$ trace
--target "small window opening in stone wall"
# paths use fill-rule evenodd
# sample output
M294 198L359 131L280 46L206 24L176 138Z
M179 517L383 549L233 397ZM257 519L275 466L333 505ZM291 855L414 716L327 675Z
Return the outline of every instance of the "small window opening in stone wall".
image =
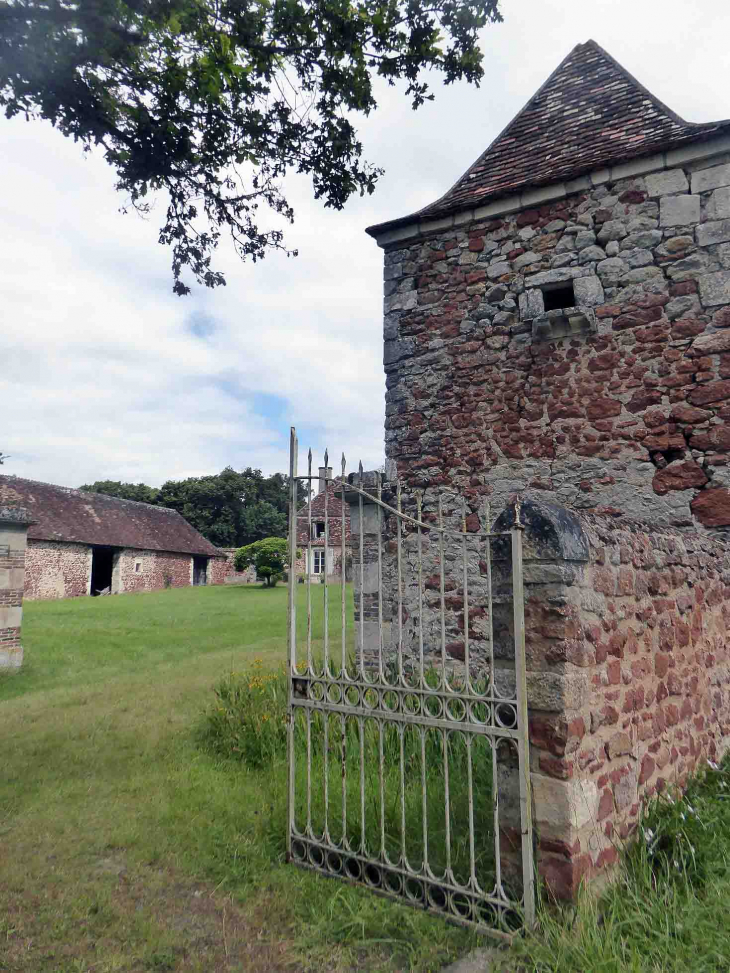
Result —
M576 305L573 282L567 281L556 285L548 285L541 289L543 294L544 306L544 311L559 310L566 308L570 308Z
M317 538L324 537L325 533L325 522L315 522L315 537Z
M140 573L141 569L141 561L137 561L136 560L134 569L135 573Z

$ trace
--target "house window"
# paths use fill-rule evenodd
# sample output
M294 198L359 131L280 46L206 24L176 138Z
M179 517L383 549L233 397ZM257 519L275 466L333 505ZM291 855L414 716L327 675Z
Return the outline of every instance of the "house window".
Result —
M326 553L323 549L322 551L313 551L313 574L320 574L325 572L325 561Z
M544 311L560 310L564 308L573 308L576 304L573 283L572 281L566 281L556 285L545 286L542 290L544 305Z
M136 561L135 563L135 567L134 569L135 573L140 573L141 569L141 561Z
M315 528L315 535L314 533L315 538L325 537L325 522L316 522L314 526Z

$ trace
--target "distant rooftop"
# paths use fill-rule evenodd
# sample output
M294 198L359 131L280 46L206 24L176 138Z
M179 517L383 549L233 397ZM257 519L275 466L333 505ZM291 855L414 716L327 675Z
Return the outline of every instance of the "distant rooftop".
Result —
M223 556L222 552L209 542L176 511L171 509L11 476L0 475L0 506L21 506L27 509L34 521L28 532L28 537L34 539L210 556Z
M529 188L577 177L599 167L639 157L730 132L730 120L697 124L686 122L655 97L592 39L575 47L513 120L448 192L437 201L410 215L368 228L367 232L373 236L420 219L439 218Z

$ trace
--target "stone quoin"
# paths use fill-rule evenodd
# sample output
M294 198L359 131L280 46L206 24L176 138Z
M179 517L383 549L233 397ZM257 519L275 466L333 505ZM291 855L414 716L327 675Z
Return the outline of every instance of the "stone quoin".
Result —
M368 229L384 251L384 363L386 375L386 464L391 481L398 477L406 494L422 491L424 518L433 520L439 491L467 500L467 530L479 530L485 499L504 525L517 495L529 515L524 540L530 550L530 523L554 523L554 544L533 545L525 563L528 686L532 771L539 871L557 896L566 898L617 860L617 840L628 838L637 826L641 803L725 751L730 740L730 670L727 643L730 597L730 121L691 125L666 108L592 40L575 48L501 135L442 198L414 214ZM459 660L458 585L454 585L450 655ZM560 538L562 530L573 531L570 552ZM472 637L479 639L480 617L476 609Z

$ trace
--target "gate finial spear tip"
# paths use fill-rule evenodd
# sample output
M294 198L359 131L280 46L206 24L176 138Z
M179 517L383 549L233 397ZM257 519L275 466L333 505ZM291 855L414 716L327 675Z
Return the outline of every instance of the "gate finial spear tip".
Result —
M329 465L328 458L328 450L326 447L324 453L325 476L326 478L326 471Z
M342 473L344 477L344 475L346 467L346 460L344 452L342 453L341 462Z

